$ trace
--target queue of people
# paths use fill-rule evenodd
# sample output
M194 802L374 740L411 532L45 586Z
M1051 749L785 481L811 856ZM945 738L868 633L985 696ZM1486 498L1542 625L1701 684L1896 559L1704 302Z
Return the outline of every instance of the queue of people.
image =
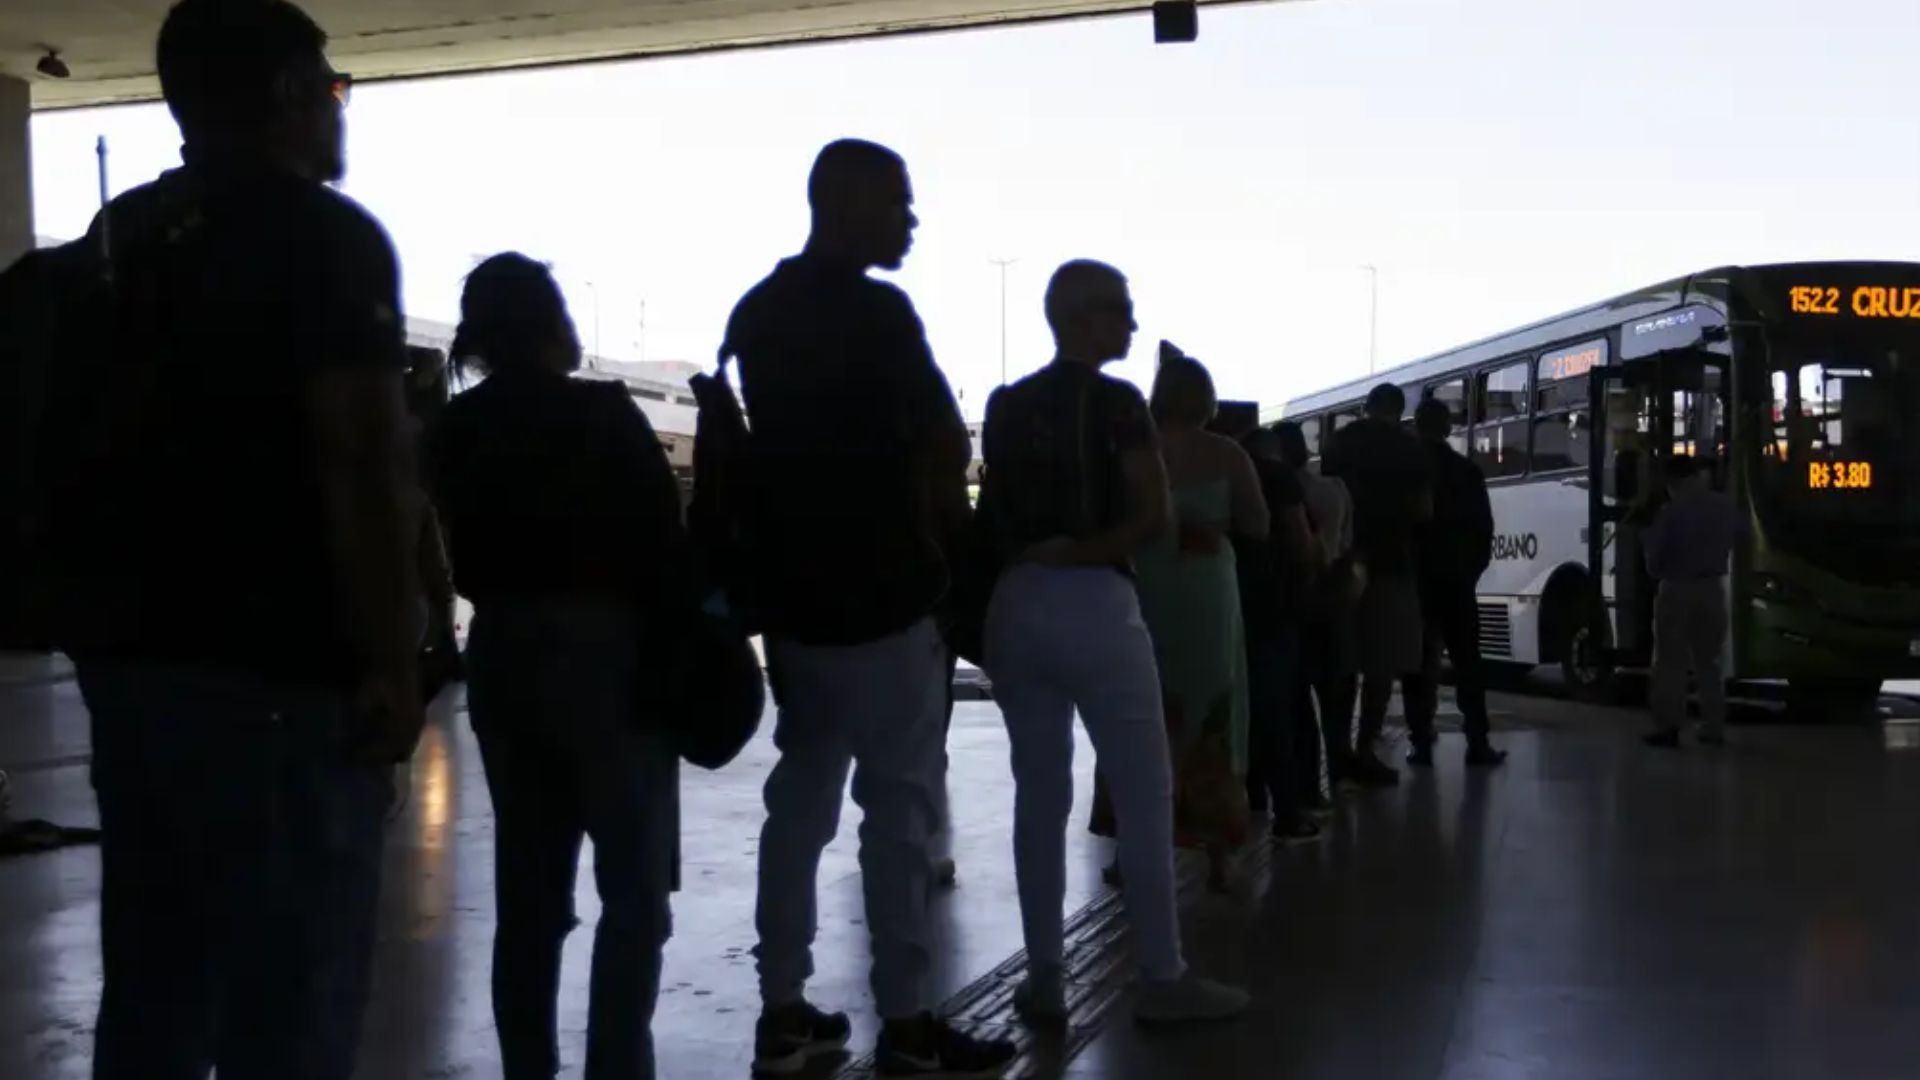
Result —
M493 1008L507 1077L551 1077L559 1069L555 1006L582 842L591 837L602 910L593 946L586 1068L590 1080L653 1076L650 1029L678 874L678 762L639 667L649 647L707 598L666 455L624 387L575 379L583 349L547 267L512 252L485 260L466 280L451 358L454 377L481 375L419 431L410 423L397 259L377 221L326 185L341 177L345 79L327 63L323 30L286 0L179 0L158 37L161 87L184 136L183 167L112 202L85 243L105 254L109 325L91 444L70 469L69 610L61 635L92 716L103 842L104 996L96 1038L96 1077L341 1080L351 1074L366 994L390 770L410 756L425 719L419 650L446 637L447 580L473 604L468 700L496 818ZM1066 1022L1062 911L1076 711L1099 754L1093 829L1116 840L1115 868L1137 936L1140 1020L1169 1024L1236 1016L1248 995L1188 970L1175 909L1175 850L1203 851L1213 888L1231 888L1232 855L1263 827L1280 843L1312 842L1330 805L1320 759L1337 786L1391 783L1374 749L1393 680L1405 680L1416 766L1431 764L1433 659L1444 646L1461 676L1471 765L1497 765L1478 688L1471 588L1491 538L1484 483L1423 405L1419 440L1402 430L1399 390L1383 386L1314 467L1297 426L1231 439L1212 430L1218 403L1207 368L1168 346L1148 398L1100 369L1130 353L1136 322L1125 276L1091 260L1061 266L1045 294L1055 358L989 402L978 510L964 486L972 447L907 294L868 275L903 263L917 222L906 164L888 148L849 139L822 150L809 181L810 239L739 301L721 353L738 364L754 465L740 500L777 719L758 864L756 1072L789 1076L850 1041L850 1018L810 1003L818 869L851 777L880 1033L874 1070L888 1077L998 1075L1015 1049L934 1015L927 893L954 872L940 848L954 627L973 618L1011 742L1015 868L1029 968L1015 1004L1037 1026ZM991 560L983 611L952 610L966 552Z

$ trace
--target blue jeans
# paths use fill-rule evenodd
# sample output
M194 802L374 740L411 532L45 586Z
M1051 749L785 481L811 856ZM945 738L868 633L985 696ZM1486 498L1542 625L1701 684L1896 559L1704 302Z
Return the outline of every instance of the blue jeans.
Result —
M469 648L468 701L494 808L497 922L493 953L492 1000L506 1080L548 1080L558 1072L556 1008L563 942L575 924L574 897L582 839L591 837L601 913L593 945L585 1073L587 1080L645 1080L655 1075L650 1026L657 999L663 949L671 933L670 893L674 885L678 850L678 758L664 733L644 726L635 616L622 605L584 601L481 604L474 613Z
M353 1067L366 999L385 813L392 798L391 773L349 760L352 713L344 695L275 686L245 675L94 660L79 663L77 677L92 720L92 775L102 821L102 945L105 985L95 1038L95 1080L203 1080L216 1068L221 1080L347 1080Z

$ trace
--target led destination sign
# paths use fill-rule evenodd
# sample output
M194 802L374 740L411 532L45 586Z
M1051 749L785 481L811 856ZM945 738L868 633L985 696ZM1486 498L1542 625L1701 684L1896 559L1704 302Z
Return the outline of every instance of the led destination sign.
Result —
M1866 285L1847 287L1824 285L1795 285L1787 290L1788 306L1792 313L1803 315L1849 317L1876 319L1920 319L1920 287L1907 287Z

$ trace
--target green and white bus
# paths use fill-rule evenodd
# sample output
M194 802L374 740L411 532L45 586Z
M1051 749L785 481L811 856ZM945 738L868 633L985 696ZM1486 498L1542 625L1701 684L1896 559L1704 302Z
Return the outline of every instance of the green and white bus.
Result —
M1872 700L1883 680L1920 678L1920 263L1848 262L1718 268L1669 281L1287 403L1280 414L1302 424L1313 449L1358 415L1368 388L1386 380L1404 387L1410 402L1433 397L1453 409L1455 441L1487 474L1496 521L1494 561L1479 583L1482 645L1490 660L1561 665L1570 684L1588 697L1608 697L1617 668L1645 666L1651 655L1651 589L1638 556L1638 537L1661 454L1692 454L1713 465L1714 483L1731 494L1752 523L1750 542L1733 558L1727 670L1734 679L1787 680L1792 698L1847 708Z

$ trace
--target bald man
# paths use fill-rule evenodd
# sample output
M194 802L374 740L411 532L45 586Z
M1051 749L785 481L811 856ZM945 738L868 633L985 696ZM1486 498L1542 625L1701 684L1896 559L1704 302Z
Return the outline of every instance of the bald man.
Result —
M970 443L955 400L934 360L913 305L902 291L868 274L901 266L917 224L907 170L897 153L871 142L845 139L821 151L808 184L813 226L805 251L782 262L741 300L729 322L723 354L739 358L744 407L751 421L752 494L745 512L755 612L765 629L767 661L778 712L775 739L782 756L765 784L766 822L760 842L756 953L764 1007L756 1033L755 1074L791 1075L848 1043L850 1019L809 1005L804 995L816 929L816 882L821 852L837 831L849 769L861 811L860 858L872 955L871 987L883 1023L874 1065L878 1076L993 1075L1015 1055L1009 1042L977 1040L932 1017L929 1010L926 899L931 875L929 846L944 750L948 655L932 614L949 587L946 548L964 523Z

